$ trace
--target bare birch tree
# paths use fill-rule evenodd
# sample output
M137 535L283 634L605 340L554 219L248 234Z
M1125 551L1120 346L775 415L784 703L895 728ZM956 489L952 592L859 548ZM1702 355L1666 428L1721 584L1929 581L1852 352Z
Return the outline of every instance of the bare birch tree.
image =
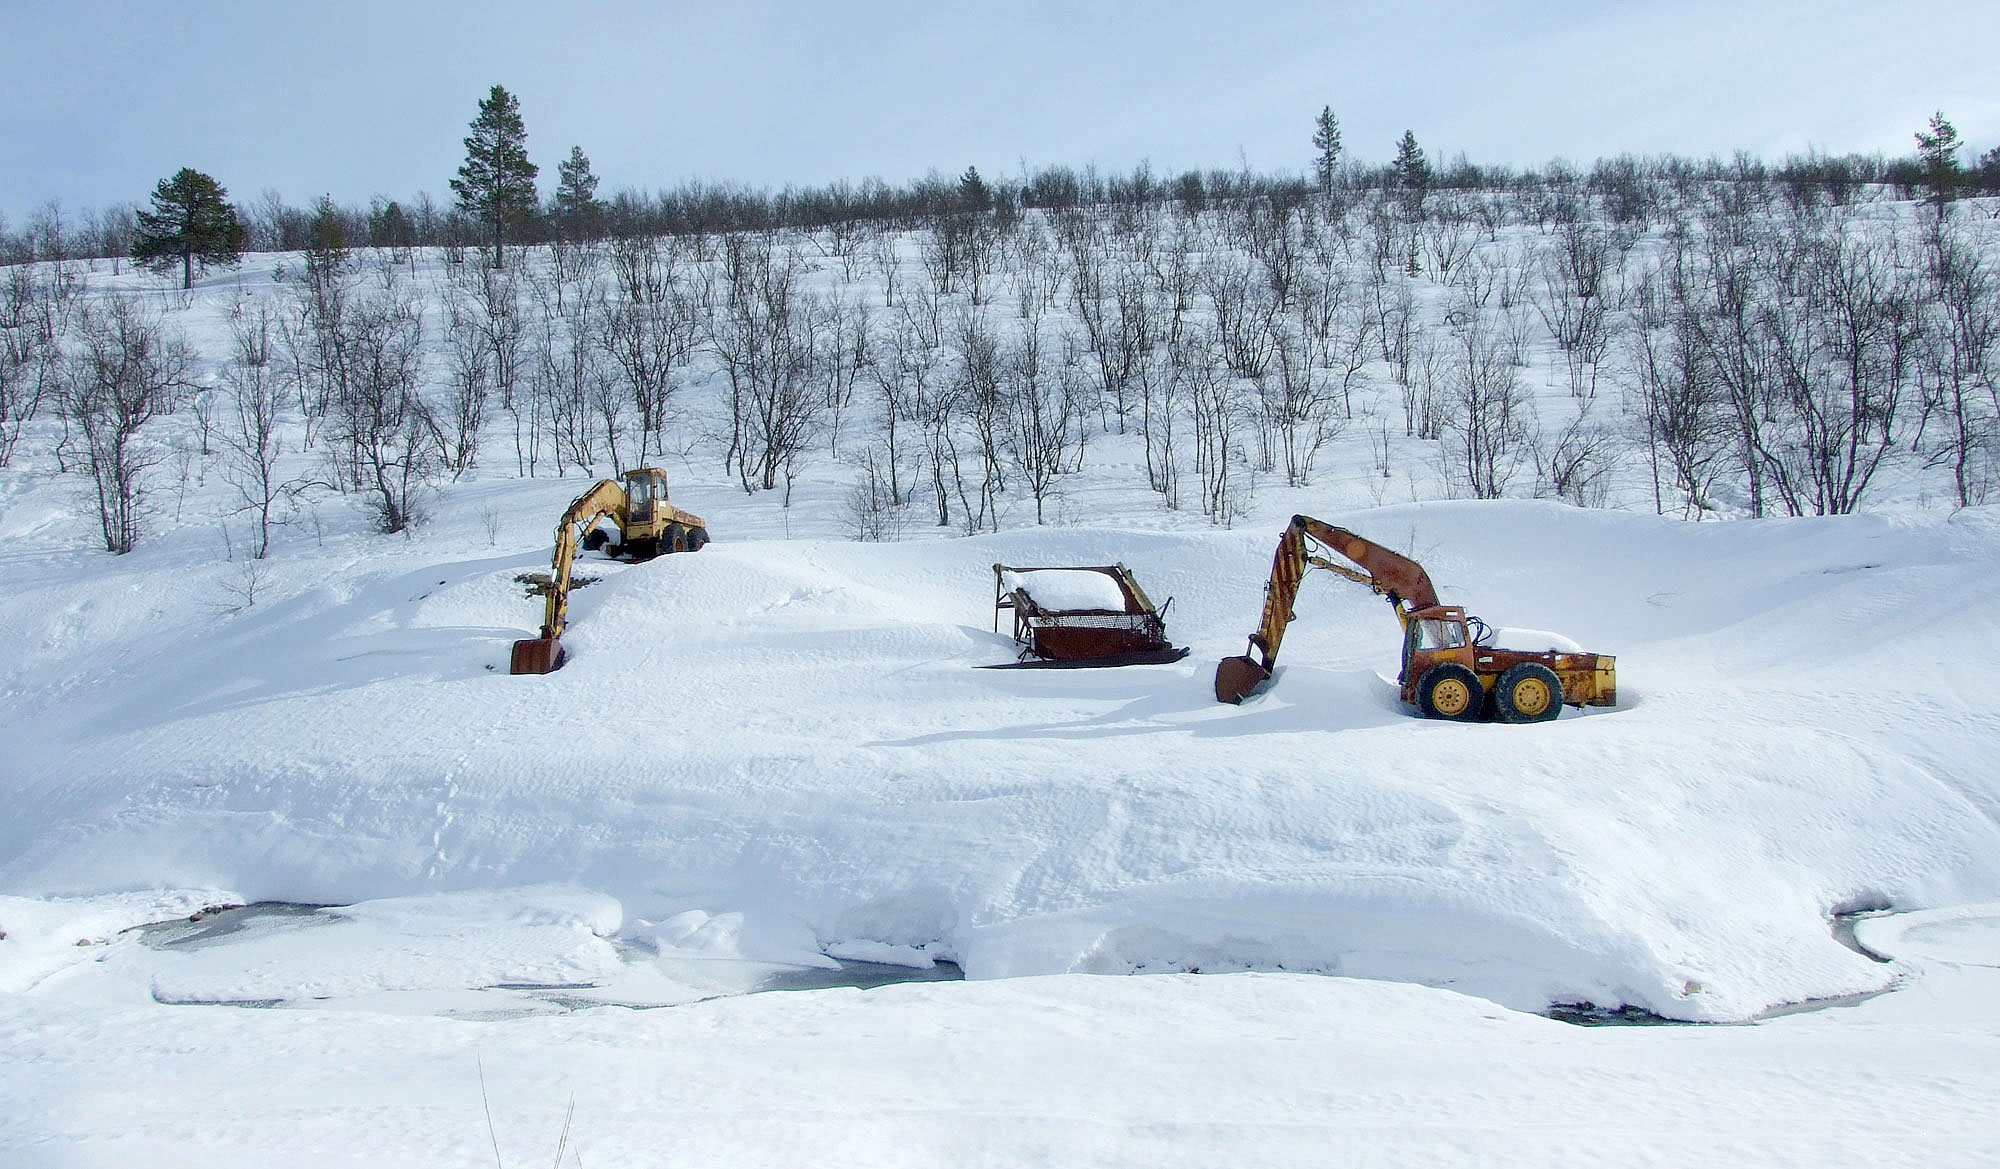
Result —
M83 465L95 488L96 513L106 550L118 555L132 551L142 534L146 493L145 473L165 457L165 445L141 437L150 422L172 412L187 387L194 355L184 342L128 299L114 298L78 313L75 344L57 396L62 416L84 439Z

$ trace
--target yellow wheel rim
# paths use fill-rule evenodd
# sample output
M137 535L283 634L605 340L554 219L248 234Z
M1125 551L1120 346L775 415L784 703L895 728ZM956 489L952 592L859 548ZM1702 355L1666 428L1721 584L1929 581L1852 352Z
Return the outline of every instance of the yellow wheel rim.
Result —
M1465 683L1461 679L1451 678L1440 682L1432 691L1432 704L1439 713L1449 717L1454 717L1464 712L1470 706L1471 696Z
M1546 684L1538 678L1527 678L1517 682L1512 694L1512 704L1518 713L1525 716L1539 716L1547 710L1550 704L1551 694Z

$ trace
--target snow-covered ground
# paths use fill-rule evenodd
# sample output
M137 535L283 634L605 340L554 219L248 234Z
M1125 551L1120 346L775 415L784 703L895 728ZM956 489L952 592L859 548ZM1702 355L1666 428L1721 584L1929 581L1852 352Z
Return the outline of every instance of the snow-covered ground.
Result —
M507 649L539 612L512 579L547 555L536 536L577 483L477 484L447 498L420 540L339 535L275 559L256 604L224 611L235 563L203 563L169 541L115 560L82 548L10 552L5 727L10 815L0 827L0 972L11 1105L0 1143L15 1164L206 1163L252 1153L302 1164L485 1163L480 1068L509 1161L551 1156L572 1091L582 1163L779 1164L830 1154L858 1163L1200 1163L1247 1145L1286 1160L1339 1148L1384 1161L1826 1164L1844 1158L1977 1164L1995 1139L1960 1114L2000 1086L1994 911L1956 908L2000 899L2000 727L1980 683L2000 632L1980 597L2000 563L1999 516L1691 524L1533 503L1441 503L1322 514L1418 552L1446 595L1499 624L1551 630L1619 658L1621 706L1526 728L1423 723L1394 700L1395 626L1382 601L1328 576L1309 581L1273 687L1239 708L1214 703L1209 676L1253 624L1279 516L1232 531L1059 528L894 544L743 538L643 565L587 561L600 582L576 593L568 666L545 678L506 675ZM1195 652L1181 663L1106 671L978 671L1013 654L991 627L992 562L1129 564ZM967 982L738 996L771 970L844 960L962 966ZM1580 1001L1694 1020L1748 1020L1778 1005L1899 985L1876 1000L1739 1028L1582 1029L1521 1013ZM337 913L277 918L198 948L155 945L121 929L261 899L353 906ZM1885 966L1840 943L1834 913L1880 907L1959 914L1889 936ZM756 499L685 489L719 534L748 529ZM491 540L474 514L507 509Z
M1045 527L874 544L843 540L846 468L811 467L790 508L735 488L706 451L669 461L675 501L707 517L714 545L638 566L585 557L560 672L509 677L509 643L533 633L541 610L514 577L547 566L549 525L587 481L473 476L444 490L412 537L378 537L346 500L293 518L270 561L246 562L212 522L228 496L212 469L155 480L156 531L124 558L97 551L75 479L36 456L0 473L0 1052L0 1165L475 1165L552 1160L573 1097L566 1165L1210 1164L1247 1155L1276 1163L1983 1165L2000 1157L1989 1105L2000 1084L2000 714L1991 700L2000 510L1700 523L1527 500L1388 503L1364 460L1334 460L1315 488L1263 487L1231 530L1156 506L1135 439L1102 435ZM1244 648L1279 531L1293 511L1319 515L1418 556L1445 597L1526 640L1617 654L1620 704L1529 727L1425 723L1396 702L1397 628L1381 599L1324 573L1307 580L1273 686L1238 708L1213 701L1214 662ZM992 627L994 565L1127 564L1192 654L1178 663L1099 671L990 671L1016 649ZM965 980L749 994L846 963L886 964ZM1539 1014L1577 1002L1729 1026L1580 1028ZM203 914L247 901L338 907Z
M661 1165L1209 1165L1247 1159L1272 1164L1979 1166L2000 1156L1990 1105L2000 1072L2000 904L1864 921L1862 938L1896 956L1903 987L1853 1006L1790 1015L1747 1027L1574 1027L1445 990L1388 982L1273 973L1112 978L1076 975L731 996L657 1010L581 1006L569 1013L435 1018L411 991L398 1003L331 1000L291 1010L159 1005L161 986L208 985L286 965L276 946L248 943L229 974L226 945L177 956L126 937L78 950L59 929L65 967L31 992L1 995L0 1162L24 1166L279 1164L308 1166ZM599 910L576 897L564 922L547 897L439 903L468 928L445 948L409 905L290 933L303 960L319 934L318 968L340 971L358 951L334 932L367 929L358 952L418 979L441 958L492 978L493 940L514 951L517 973L590 935L576 926ZM42 922L101 929L118 917L167 912L166 899L95 899L92 908L41 906ZM372 948L397 931L409 931L393 951Z
M1937 613L1939 599L1976 596L1999 567L1993 516L1708 524L1512 502L1411 505L1337 517L1418 551L1445 595L1500 624L1552 629L1620 659L1620 705L1527 728L1415 721L1394 699L1397 627L1379 598L1327 575L1310 581L1273 687L1241 708L1213 701L1212 670L1254 623L1276 523L1228 532L1067 528L898 544L721 539L701 553L637 565L587 560L600 581L575 594L566 668L539 679L507 675L508 646L536 624L537 606L512 579L546 556L526 538L509 549L445 515L420 541L340 540L275 561L265 599L231 614L212 606L231 564L174 564L171 552L20 558L0 629L20 652L6 681L14 814L0 830L0 874L10 892L46 897L163 886L211 891L210 900L342 903L426 893L573 883L616 900L594 923L605 934L689 912L743 915L745 933L790 951L876 950L956 961L974 979L1066 972L1310 970L1444 985L1527 1010L1580 1000L1699 1020L1745 1019L1775 1004L1879 988L1887 975L1832 939L1830 915L1853 908L1950 904L2000 895L1999 792L1984 757L2000 728L1977 683L2000 630L1984 608ZM1173 597L1169 632L1195 651L1180 663L1105 671L978 671L1013 654L991 627L991 563L1127 563L1156 598ZM508 485L523 527L558 510L573 484ZM743 502L700 499L720 533Z

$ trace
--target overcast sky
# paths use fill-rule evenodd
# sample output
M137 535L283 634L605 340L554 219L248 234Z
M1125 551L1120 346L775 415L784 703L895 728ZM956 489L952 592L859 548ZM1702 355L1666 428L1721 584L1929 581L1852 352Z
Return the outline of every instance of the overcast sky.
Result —
M1239 0L1232 3L993 0L977 5L837 0L550 3L405 0L310 4L288 0L0 0L0 209L11 227L52 197L72 211L144 199L158 180L185 165L216 176L240 202L272 189L300 205L325 192L344 204L429 191L445 199L477 101L497 82L518 95L546 195L572 144L590 156L604 192L671 187L691 178L776 186L881 177L893 183L976 164L989 177L1056 163L1121 170L1148 159L1157 174L1210 166L1305 172L1314 115L1332 105L1353 158L1386 162L1407 127L1434 158L1520 165L1630 153L1910 152L1913 132L1940 108L1976 148L2000 143L2000 4L1989 0L1830 0L1824 3L1710 0L1408 4Z

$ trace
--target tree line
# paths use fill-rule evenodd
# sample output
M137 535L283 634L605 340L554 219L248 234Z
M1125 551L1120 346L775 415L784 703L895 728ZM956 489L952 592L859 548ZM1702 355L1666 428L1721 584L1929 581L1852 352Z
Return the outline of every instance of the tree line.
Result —
M9 269L0 291L0 465L40 417L59 467L89 479L106 548L125 552L140 538L157 469L171 459L216 461L237 494L236 524L258 557L299 498L336 493L362 500L383 532L408 528L437 484L476 466L526 476L642 465L665 454L712 458L745 489L789 502L792 483L816 460L849 468L854 534L877 539L917 521L974 533L1031 510L1038 523L1104 435L1131 435L1160 504L1230 523L1262 483L1313 484L1338 448L1386 489L1414 449L1437 491L1483 498L1528 493L1598 505L1618 482L1645 482L1657 511L1833 515L1864 507L1890 467L1943 477L1956 504L1982 502L2000 479L2000 287L1995 220L1953 203L1949 124L1934 118L1917 210L1878 186L1800 180L1742 155L1724 169L1601 163L1587 174L1556 165L1496 186L1448 186L1409 133L1377 185L1353 182L1330 108L1315 125L1316 182L1216 200L1167 197L1022 205L969 169L950 185L945 209L914 218L728 232L604 229L586 159L573 149L547 217L572 224L527 243L520 195L495 226L418 258L417 245L352 234L352 217L320 199L270 295L240 295L230 310L228 354L194 355L165 314L126 297L84 297L85 271L74 259ZM192 261L184 249L152 257L180 276ZM169 205L187 183L162 182Z
M268 188L249 200L227 205L220 184L197 171L183 170L160 185L177 189L179 214L215 216L220 202L235 221L236 251L295 252L307 247L331 204L346 240L378 247L504 247L504 238L529 246L619 237L789 230L910 229L965 210L1007 216L1027 210L1177 206L1185 212L1249 199L1294 207L1312 193L1354 196L1391 190L1512 191L1525 196L1573 181L1578 169L1561 160L1531 168L1472 164L1462 154L1443 164L1428 163L1413 133L1406 131L1390 164L1369 166L1344 155L1338 120L1330 106L1314 120L1309 176L1210 167L1159 175L1145 162L1123 173L1053 164L1002 181L983 178L974 166L952 178L937 172L897 185L875 178L776 189L694 180L658 192L624 190L599 198L597 179L581 146L571 146L549 199L539 199L518 101L503 87L494 85L471 126L466 163L449 183L457 201L446 203L423 191L404 201L377 196L367 206L333 205L324 197L298 206ZM1770 164L1741 152L1729 159L1623 155L1596 161L1584 176L1625 215L1661 186L1745 181L1775 185L1792 198L1846 204L1870 190L1943 198L2000 194L2000 147L1961 166L1959 133L1940 113L1916 136L1918 149L1907 157L1809 152ZM134 252L160 236L158 191L151 212L128 203L77 212L52 201L32 211L16 231L0 215L0 264L73 259L157 259Z

